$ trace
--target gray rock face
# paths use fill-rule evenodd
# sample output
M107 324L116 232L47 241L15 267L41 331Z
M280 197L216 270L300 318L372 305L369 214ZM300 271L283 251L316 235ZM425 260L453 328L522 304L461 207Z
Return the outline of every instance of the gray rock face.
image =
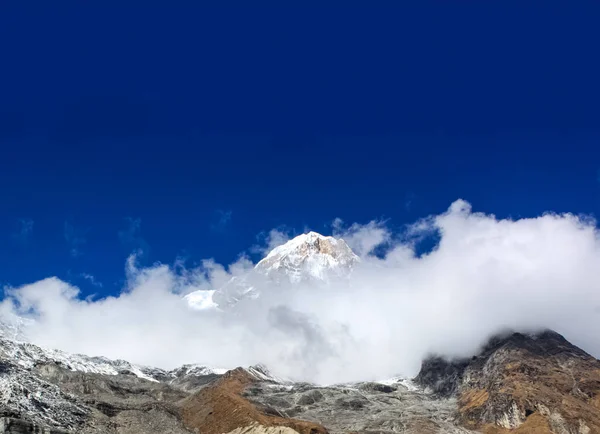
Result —
M600 362L582 350L569 343L563 336L551 331L535 334L509 333L492 338L479 354L469 359L450 361L435 357L423 362L421 371L415 380L423 387L440 396L456 396L460 398L458 410L460 423L467 426L493 425L506 429L520 428L524 432L533 431L543 433L569 434L584 432L600 432Z
M90 411L84 404L71 395L63 391L57 385L47 381L28 370L3 359L0 363L0 415L14 418L25 419L37 425L68 429L73 429L82 425L89 415Z
M195 366L186 366L172 372L136 366L123 361L112 361L107 359L68 354L56 351L46 350L31 344L0 339L0 433L38 433L51 434L70 433L137 434L148 433L181 434L190 432L183 427L177 407L179 401L219 376L206 368Z
M33 423L22 420L10 418L0 418L0 434L67 434L67 432L65 431L53 429L37 425Z
M281 385L265 382L246 389L245 397L254 403L266 413L320 423L332 433L415 433L468 433L473 432L457 426L455 418L457 405L455 398L440 399L435 395L414 387L407 386L401 383L392 384L366 383L325 387L319 387L307 384Z
M116 373L94 372L88 359L77 355L75 363L62 353L57 361L38 347L7 341L5 351L0 351L0 415L5 417L5 433L35 432L55 434L64 432L86 434L98 433L109 434L182 434L191 432L183 425L179 405L186 397L217 379L219 375L205 368L191 365L168 372L146 368L141 374L124 369ZM467 433L455 425L456 402L453 398L439 399L434 395L401 382L391 384L369 383L328 387L320 387L303 383L293 384L283 383L271 376L264 367L256 366L245 370L258 381L246 390L245 396L267 414L310 421L319 422L332 432L391 432L419 433L428 432ZM24 359L17 361L8 355L21 355ZM114 362L100 360L112 367Z
M426 389L442 397L449 397L455 395L459 390L465 370L468 365L468 360L459 360L449 361L439 357L431 357L423 362L421 370L415 379L415 382Z
M331 433L467 434L486 425L529 432L524 428L533 428L542 433L573 434L592 434L600 431L600 362L574 346L555 333L547 332L536 336L516 334L494 340L477 356L467 360L449 362L437 357L426 361L414 382L402 379L321 387L305 383L291 383L275 378L262 366L234 370L224 376L203 366L189 365L170 371L135 366L125 362L47 351L33 345L0 339L0 433L89 434L187 434L196 432L190 422L200 413L210 416L219 407L225 420L231 414L240 420L239 432L294 434L294 430L267 421L297 419L319 424ZM200 406L186 408L185 403L199 397ZM209 434L223 434L213 426ZM252 421L243 415L254 414ZM222 377L230 382L214 381ZM112 371L117 365L124 369ZM245 373L236 377L232 373Z

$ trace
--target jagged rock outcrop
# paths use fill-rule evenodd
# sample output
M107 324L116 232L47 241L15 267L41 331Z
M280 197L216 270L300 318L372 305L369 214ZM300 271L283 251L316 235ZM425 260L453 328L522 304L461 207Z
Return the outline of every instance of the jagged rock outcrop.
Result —
M434 356L423 361L421 370L414 381L428 390L441 397L450 397L457 393L463 377L465 369L468 367L469 360L453 360L449 361L441 357Z
M246 370L238 368L227 373L213 384L203 389L185 400L181 405L183 421L190 430L207 434L219 434L232 432L241 433L258 433L262 432L269 433L275 432L290 433L290 429L299 434L326 434L327 430L319 424L280 416L263 412L243 396L245 389L251 385L260 383L260 379Z
M451 361L435 358L426 361L415 381L441 395L455 395L459 398L458 407L459 421L466 427L496 434L511 432L550 434L587 434L600 433L600 361L570 343L560 335L551 331L535 334L514 333L493 338L479 355L469 360Z
M274 433L286 427L300 434L325 434L325 430L317 424L272 416L263 413L241 395L246 384L262 382L275 383L276 379L262 366L239 368L222 375L221 371L198 365L186 365L172 371L140 367L122 362L46 350L31 344L0 339L0 433L89 434L167 434L211 433L211 427L224 427L228 430ZM114 370L114 366L125 366L131 369Z
M55 364L71 371L83 372L113 376L118 375L131 375L151 381L185 383L186 381L208 376L214 378L227 371L224 369L217 369L198 364L190 365L185 365L169 371L157 368L133 364L124 360L113 360L103 357L92 357L80 354L70 354L59 350L42 348L30 343L4 338L0 333L0 360L6 360L25 369L30 369L38 365ZM192 385L187 386L193 389Z
M78 355L71 355L60 351L44 349L29 343L0 339L0 416L2 420L0 433L34 433L125 434L159 433L166 434L190 434L183 425L177 403L219 376L216 370L196 365L188 365L172 371L137 366L124 361Z
M52 427L57 429L74 430L82 426L89 417L90 409L75 397L65 392L61 388L13 362L5 359L0 361L0 416L15 419L22 419L40 427Z
M3 434L69 434L65 431L49 428L19 419L9 418L5 417L0 419L0 433Z
M464 434L474 432L457 424L457 401L454 397L442 398L418 388L410 381L397 379L380 383L370 382L322 387L305 383L282 385L263 383L252 384L247 387L244 395L265 413L317 422L326 427L330 433L375 433L390 434L394 433L415 434Z

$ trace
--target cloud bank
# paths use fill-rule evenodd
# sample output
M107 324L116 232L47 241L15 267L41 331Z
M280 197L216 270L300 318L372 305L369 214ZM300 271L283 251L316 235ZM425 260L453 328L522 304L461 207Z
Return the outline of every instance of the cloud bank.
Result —
M138 269L133 255L126 265L127 282L120 295L99 300L80 300L78 289L54 277L19 287L7 288L0 312L5 318L15 315L36 320L27 330L28 337L35 343L72 352L126 359L133 362L168 368L192 361L225 368L264 362L277 375L323 383L379 379L394 375L414 376L423 358L432 353L453 357L473 355L492 334L508 329L528 331L552 328L595 356L600 356L600 340L596 337L600 326L600 238L595 221L569 214L546 214L536 218L511 220L474 212L468 202L458 200L444 213L417 221L402 234L391 233L381 221L344 228L340 221L333 226L335 234L346 239L363 258L349 280L333 281L327 287L303 285L292 287L264 282L260 299L239 304L234 312L193 311L182 300L182 296L193 291L217 289L233 276L244 276L254 265L246 258L226 267L208 260L196 270L162 265ZM439 243L427 254L415 254L417 241L432 234L439 236ZM372 255L375 248L385 243L385 254ZM273 242L281 241L274 231Z

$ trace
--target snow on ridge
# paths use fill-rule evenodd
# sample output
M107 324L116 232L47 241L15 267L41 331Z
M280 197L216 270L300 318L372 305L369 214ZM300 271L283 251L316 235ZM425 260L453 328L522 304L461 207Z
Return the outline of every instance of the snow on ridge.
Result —
M55 349L46 349L33 344L2 339L0 342L0 355L4 356L23 368L30 369L40 363L56 363L70 370L88 373L92 373L106 375L117 375L121 372L125 371L129 371L139 377L152 381L158 381L144 371L155 369L132 364L123 360L112 360L102 357L91 357L79 354L71 354Z
M198 376L215 374L220 376L228 370L200 365L187 365L168 371L157 368L133 364L124 360L113 360L103 357L92 357L80 354L71 354L55 349L47 349L30 343L14 341L9 339L0 338L0 357L7 358L17 365L25 369L31 369L39 363L55 363L72 371L105 375L116 375L126 372L149 381L158 382L166 378L175 378L177 374L186 376L191 375Z
M169 374L175 376L187 376L192 375L196 376L217 375L222 375L226 373L229 369L223 368L214 368L210 367L200 364L187 364L179 367L173 370L169 371Z
M258 364L259 365L253 365L243 369L258 380L263 381L271 382L281 384L287 384L292 382L279 377L272 374L264 365Z
M344 273L349 273L353 264L360 260L344 241L330 236L324 236L315 232L310 232L298 236L284 244L275 248L262 260L256 265L256 269L266 274L276 270L283 270L293 278L315 277L324 280L328 271L339 269Z
M335 243L342 240L338 240L331 236L324 236L318 233L312 231L307 233L299 235L283 244L278 246L271 250L265 258L259 262L259 263L269 258L283 254L292 252L293 250L297 249L304 244L311 244L318 240L326 240Z
M92 357L80 354L71 354L55 349L47 349L30 343L14 341L6 338L0 338L0 360L5 359L25 370L31 370L37 365L47 363L54 363L66 369L77 372L114 376L121 374L132 374L139 378L154 382L170 382L174 380L188 377L219 376L225 374L230 368L216 368L200 364L186 364L171 370L167 370L134 364L121 359L113 360L103 357ZM283 386L295 384L295 381L279 377L271 373L266 366L260 364L241 368L260 381ZM402 385L411 391L420 390L412 381L403 377L394 377L374 382L386 385ZM361 382L353 383L334 384L322 387L356 388Z
M335 267L341 263L348 262L358 261L359 259L350 248L343 239L338 239L331 236L324 236L315 232L310 232L302 234L275 248L264 258L256 265L256 269L268 268L277 268L281 266L281 262L287 259L296 265L308 259L316 257L321 259L316 266L329 267Z
M392 377L392 378L381 380L375 381L376 383L390 386L399 384L405 387L410 391L416 391L420 389L412 380L402 377Z

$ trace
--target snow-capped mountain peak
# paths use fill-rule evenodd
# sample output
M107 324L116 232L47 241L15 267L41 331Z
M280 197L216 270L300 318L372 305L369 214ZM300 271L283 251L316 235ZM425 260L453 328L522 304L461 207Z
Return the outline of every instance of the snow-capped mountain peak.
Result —
M308 279L327 280L328 274L342 275L349 274L353 265L360 260L344 241L330 236L324 236L315 232L310 232L298 236L284 244L275 248L262 260L256 266L256 270L267 275L282 272L293 282L297 282Z
M324 236L315 232L310 232L300 235L275 248L248 273L244 275L234 277L222 287L214 291L196 291L186 296L186 300L193 309L203 310L210 308L231 306L243 299L255 299L261 297L261 285L267 285L286 283L296 284L304 282L325 283L331 278L345 277L350 274L354 266L360 259L343 240L329 236Z

